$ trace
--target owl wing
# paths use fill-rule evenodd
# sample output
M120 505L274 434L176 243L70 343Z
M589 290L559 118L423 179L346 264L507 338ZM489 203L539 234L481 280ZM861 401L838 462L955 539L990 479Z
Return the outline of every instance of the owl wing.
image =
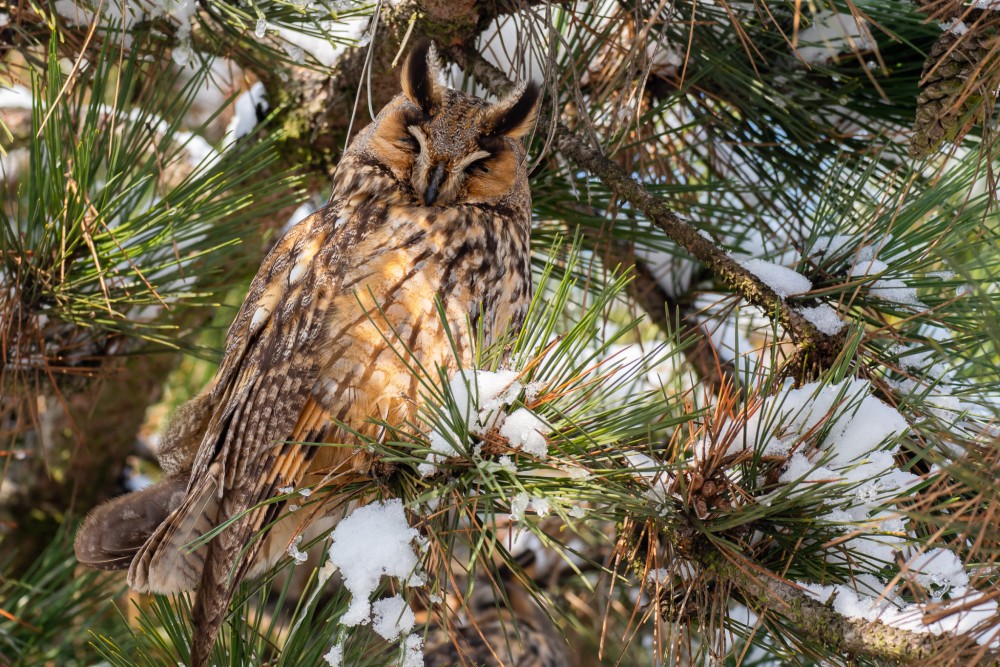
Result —
M137 554L129 573L129 584L136 590L167 592L190 590L201 580L194 613L195 629L191 664L205 665L235 589L264 543L255 537L279 517L285 502L271 502L280 487L297 485L318 448L298 443L324 441L332 428L329 407L321 405L313 394L319 370L327 365L330 347L323 344L332 302L342 278L342 249L351 249L371 228L370 211L357 212L335 229L339 209L335 203L292 229L264 262L227 337L225 358L218 372L211 402L212 414L195 460L184 501L160 526ZM219 531L204 545L192 549L189 544L212 531Z
M227 337L226 351L212 394L212 415L195 459L185 499L149 539L134 559L128 579L133 589L163 592L190 590L201 578L194 613L195 630L191 664L205 665L235 588L251 565L264 540L253 538L277 519L285 502L269 502L281 487L297 485L317 448L299 443L323 441L332 427L329 412L312 397L318 373L327 363L328 347L322 344L333 297L342 276L340 253L366 234L365 212L357 212L337 228L338 206L334 203L293 228L265 260ZM212 531L218 531L206 544L192 549L189 544Z

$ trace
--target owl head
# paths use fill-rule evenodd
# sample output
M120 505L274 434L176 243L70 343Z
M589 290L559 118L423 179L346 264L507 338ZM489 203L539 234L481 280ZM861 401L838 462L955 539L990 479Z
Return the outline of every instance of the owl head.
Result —
M522 137L533 127L540 95L539 87L531 83L521 85L505 99L494 103L448 88L442 84L435 51L429 41L423 41L413 48L402 68L401 79L402 92L387 105L359 139L368 153L391 170L400 185L410 192L416 206L449 206L457 204L497 203L513 195L522 196L527 188Z

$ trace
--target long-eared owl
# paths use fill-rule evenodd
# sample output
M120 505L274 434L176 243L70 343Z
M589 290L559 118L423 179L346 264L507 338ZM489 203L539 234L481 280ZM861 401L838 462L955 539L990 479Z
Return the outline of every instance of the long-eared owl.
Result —
M128 583L136 591L168 593L197 589L192 665L205 666L237 583L275 563L316 512L288 513L283 502L262 503L281 494L280 489L364 475L371 462L362 447L321 447L302 443L352 443L352 430L377 438L373 417L392 424L415 423L419 401L418 381L406 366L415 362L424 368L469 366L477 330L487 344L508 327L521 326L531 295L529 244L531 205L522 138L533 125L540 90L527 84L494 104L442 86L430 43L415 46L402 68L402 90L352 142L338 165L329 204L291 229L265 258L227 335L224 356L212 385L181 409L164 435L160 458L167 478L153 487L111 501L94 511L77 534L76 551L81 563L105 569L129 568ZM229 520L233 521L194 551L185 546ZM455 346L442 323L437 303L443 308Z

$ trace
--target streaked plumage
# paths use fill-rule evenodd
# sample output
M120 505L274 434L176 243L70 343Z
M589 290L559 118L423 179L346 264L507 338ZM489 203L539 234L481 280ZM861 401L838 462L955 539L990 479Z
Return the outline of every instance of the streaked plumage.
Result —
M352 443L356 438L335 425L339 421L366 435L377 437L371 416L396 424L417 419L418 383L394 350L408 349L425 369L471 363L475 329L480 326L487 344L509 325L520 326L531 294L529 256L530 202L521 137L532 124L539 91L530 85L495 105L441 86L428 43L416 47L402 69L403 90L351 144L337 168L330 204L288 231L264 261L228 334L223 360L212 385L185 407L178 425L165 438L166 482L99 507L77 534L77 553L82 563L109 569L130 566L128 580L135 591L169 593L198 588L191 666L205 666L237 583L277 562L293 538L317 513L286 513L284 501L250 510L288 486L301 487L326 479L336 487L366 473L371 462L362 448L309 446L300 443ZM234 516L235 520L206 545L191 551L184 546ZM119 522L137 503L144 508L138 524L123 529ZM440 299L458 350L453 351L434 304ZM284 514L261 541L250 539ZM110 541L106 533L124 532L129 535Z

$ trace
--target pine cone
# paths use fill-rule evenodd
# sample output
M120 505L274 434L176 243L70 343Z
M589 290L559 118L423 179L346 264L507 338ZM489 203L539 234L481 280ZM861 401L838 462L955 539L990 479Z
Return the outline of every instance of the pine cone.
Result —
M972 114L997 85L1000 75L997 71L997 54L990 50L997 37L997 30L992 27L975 25L964 34L956 34L953 29L944 33L933 46L924 66L923 75L924 84L918 96L916 112L909 152L911 157L920 158L930 155L946 140L959 141L971 128L973 121Z

